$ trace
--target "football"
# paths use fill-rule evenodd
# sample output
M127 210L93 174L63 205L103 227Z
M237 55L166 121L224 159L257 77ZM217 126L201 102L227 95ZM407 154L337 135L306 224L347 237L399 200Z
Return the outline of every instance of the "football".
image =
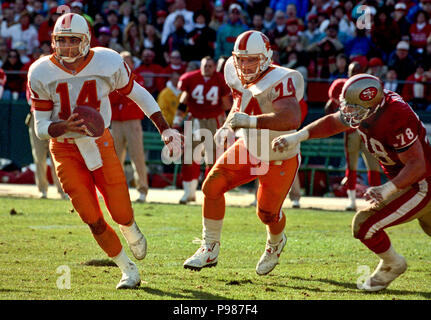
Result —
M83 119L84 121L83 125L85 125L87 129L87 135L93 137L100 137L103 133L105 128L103 116L94 108L86 106L78 106L72 111L79 114L79 119Z

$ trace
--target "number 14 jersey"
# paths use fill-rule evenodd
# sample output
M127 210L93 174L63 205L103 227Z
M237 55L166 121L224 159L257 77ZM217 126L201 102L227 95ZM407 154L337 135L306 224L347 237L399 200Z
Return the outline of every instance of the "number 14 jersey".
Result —
M31 65L28 76L30 93L34 109L38 111L51 111L51 121L66 120L72 114L75 107L81 105L93 107L100 112L104 120L106 129L110 125L112 113L108 95L116 89L123 95L129 94L133 87L134 76L128 66L117 52L107 48L97 47L91 49L79 69L73 72L65 67L52 55L40 58ZM68 138L77 137L77 133L66 133L61 137Z

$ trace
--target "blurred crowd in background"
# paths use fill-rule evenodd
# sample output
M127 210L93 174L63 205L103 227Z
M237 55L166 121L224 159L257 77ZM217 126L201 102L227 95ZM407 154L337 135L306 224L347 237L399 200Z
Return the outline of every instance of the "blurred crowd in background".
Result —
M270 38L274 51L274 63L299 70L309 84L315 80L328 86L333 79L347 77L347 67L351 61L359 61L363 71L380 77L384 82L386 88L398 92L415 108L422 110L431 110L431 0L372 0L368 1L336 0L251 0L233 1L189 0L63 1L16 0L1 2L0 49L0 83L4 88L2 100L25 98L26 70L40 55L52 53L51 42L51 33L56 20L67 5L71 11L84 15L92 29L92 46L105 46L119 52L130 51L136 71L143 77L145 87L156 99L169 80L173 80L186 71L198 68L200 59L209 55L217 60L230 56L236 37L245 30L254 29L263 32ZM327 96L323 96L321 102L326 102Z

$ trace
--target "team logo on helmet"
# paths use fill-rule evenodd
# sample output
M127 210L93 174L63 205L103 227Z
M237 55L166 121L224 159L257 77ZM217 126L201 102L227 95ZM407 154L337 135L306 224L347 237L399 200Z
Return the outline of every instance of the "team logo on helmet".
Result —
M378 92L377 88L373 87L369 87L361 91L359 98L364 101L369 101L373 99L377 94Z

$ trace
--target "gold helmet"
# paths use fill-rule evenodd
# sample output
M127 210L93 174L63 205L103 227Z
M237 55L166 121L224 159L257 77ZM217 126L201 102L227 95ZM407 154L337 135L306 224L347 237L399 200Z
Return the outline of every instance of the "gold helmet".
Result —
M352 127L355 128L359 127L361 121L371 116L384 102L384 95L382 82L377 77L367 74L358 74L349 78L344 85L340 97L340 110L343 120Z

